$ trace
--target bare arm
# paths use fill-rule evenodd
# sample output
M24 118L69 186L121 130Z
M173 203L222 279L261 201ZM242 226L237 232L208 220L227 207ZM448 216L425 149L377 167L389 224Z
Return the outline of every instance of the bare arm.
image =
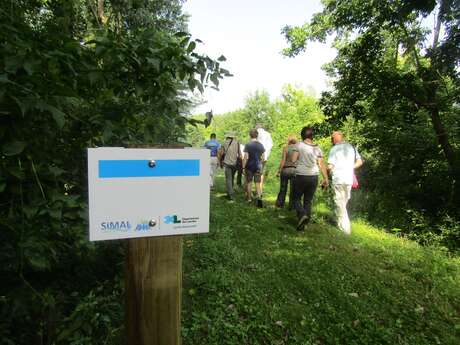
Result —
M218 149L217 154L218 161L220 166L222 167L223 162L222 161L223 148L223 146L222 146Z
M355 161L354 168L355 169L357 169L363 165L363 163L362 159L358 159Z
M282 158L280 162L279 169L277 175L279 175L284 167L286 161L287 155L287 147L285 147L287 146L283 147L282 156Z
M320 158L317 159L317 160L321 173L323 177L322 186L327 187L329 186L329 180L327 171L326 166L322 157Z
M248 153L246 152L244 152L243 160L242 165L243 170L245 169L248 159Z
M299 156L299 152L297 151L295 151L292 155L292 162L296 162L298 160Z

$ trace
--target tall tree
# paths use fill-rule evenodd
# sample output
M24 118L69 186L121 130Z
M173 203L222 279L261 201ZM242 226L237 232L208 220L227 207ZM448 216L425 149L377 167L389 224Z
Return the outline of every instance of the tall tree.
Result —
M272 134L276 146L280 147L286 143L288 135L293 134L300 140L300 135L299 135L301 128L307 125L318 125L324 121L324 116L318 105L318 101L310 94L291 85L285 85L283 88L281 97L275 101L275 107L276 111L272 117L271 122L274 130Z
M415 123L418 115L425 113L429 115L435 136L451 171L450 176L457 195L460 190L460 163L458 142L452 143L454 139L450 128L446 126L447 116L460 100L459 64L460 60L460 2L451 0L395 0L389 1L371 0L323 0L324 10L314 15L311 21L300 27L286 26L283 30L290 45L284 52L287 56L294 56L307 49L308 40L324 42L328 36L334 35L334 43L339 52L336 59L326 67L330 76L334 78L335 91L323 95L322 102L323 108L328 116L341 121L351 114L357 119L366 117L381 118L403 111ZM433 33L425 27L426 19L436 13L436 21Z
M274 109L273 105L270 100L270 96L267 91L263 90L257 90L253 93L248 95L245 101L245 105L244 109L246 120L252 128L256 125L259 124L263 125L265 129L271 129L272 126L271 119L273 117Z

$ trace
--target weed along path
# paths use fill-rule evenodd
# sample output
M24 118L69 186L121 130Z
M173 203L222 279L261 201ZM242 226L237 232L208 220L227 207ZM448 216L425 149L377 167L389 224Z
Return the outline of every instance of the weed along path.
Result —
M401 239L378 230L361 221L354 221L352 227L353 234L347 237L323 220L328 210L320 200L316 201L314 223L304 232L296 232L294 215L286 210L278 210L273 207L277 185L277 180L267 185L264 197L267 207L259 209L245 203L242 191L233 204L226 201L223 180L220 175L217 188L211 195L211 223L209 235L184 238L183 341L184 345L199 344L442 344L460 344L460 258L450 258L440 250L422 247L413 242Z

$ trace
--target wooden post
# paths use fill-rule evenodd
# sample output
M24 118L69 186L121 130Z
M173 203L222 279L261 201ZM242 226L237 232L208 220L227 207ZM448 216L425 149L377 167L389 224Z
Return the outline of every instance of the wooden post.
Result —
M182 282L182 236L167 236L163 237L156 237L132 239L128 240L126 258L125 284L126 294L125 310L126 344L131 345L181 345L181 304ZM148 146L139 144L136 148L183 148L183 145Z
M172 236L170 237L158 237L134 239L128 240L128 247L126 263L126 305L125 309L126 315L126 327L127 345L181 345L181 301L182 279L182 236Z

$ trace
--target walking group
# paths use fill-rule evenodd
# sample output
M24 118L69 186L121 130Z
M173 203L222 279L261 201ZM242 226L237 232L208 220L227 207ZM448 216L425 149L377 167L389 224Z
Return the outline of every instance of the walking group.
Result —
M270 133L269 133L259 125L249 131L250 140L245 146L239 143L234 132L227 132L225 142L221 145L217 142L215 134L211 134L210 140L206 141L204 146L211 151L211 180L210 185L213 190L215 175L219 166L224 170L227 195L230 201L234 201L235 197L235 189L234 182L236 174L238 186L244 187L247 202L251 203L255 201L257 207L263 207L262 197L263 179L263 172L265 164L270 154L273 144ZM255 186L255 196L254 198L252 185L253 181ZM244 175L244 181L241 180Z
M355 147L344 140L343 134L339 131L334 131L331 136L332 147L325 163L322 150L313 140L313 128L308 126L301 129L301 141L297 141L294 135L289 136L286 144L283 148L281 159L277 175L280 179L280 188L276 202L276 207L284 207L287 194L289 188L289 210L295 210L297 214L297 230L302 231L307 227L311 219L313 198L319 184L324 188L329 188L330 184L333 191L337 226L346 234L352 233L347 208L347 204L351 196L351 188L356 184L355 169L359 168L363 163L361 156ZM224 144L220 145L216 139L215 134L211 134L211 138L203 145L211 151L211 189L213 188L215 175L219 166L224 169L227 195L230 200L234 201L234 178L237 173L237 184L241 184L241 175L245 176L246 201L251 202L255 200L257 207L263 207L262 195L264 167L273 145L271 135L260 126L249 131L250 140L245 146L239 143L232 132L227 133ZM256 195L254 200L252 182L254 182ZM321 183L318 182L321 173Z

